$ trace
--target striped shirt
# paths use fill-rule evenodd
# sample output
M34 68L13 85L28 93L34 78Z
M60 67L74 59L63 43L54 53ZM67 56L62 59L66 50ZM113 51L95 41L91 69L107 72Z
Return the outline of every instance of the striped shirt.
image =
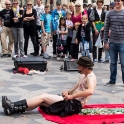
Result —
M115 43L118 44L124 44L124 9L120 11L113 10L108 13L106 19L104 30L104 36L103 40L105 44L108 42L108 33L110 28L111 28L111 32L109 42Z

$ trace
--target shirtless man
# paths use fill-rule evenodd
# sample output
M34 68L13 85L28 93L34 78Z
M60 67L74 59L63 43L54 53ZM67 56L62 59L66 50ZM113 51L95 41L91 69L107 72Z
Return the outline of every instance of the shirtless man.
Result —
M83 107L87 102L89 98L94 92L96 85L96 77L94 73L93 72L93 67L94 65L91 59L87 57L80 57L78 61L77 61L79 73L81 74L81 76L79 80L73 89L70 90L62 93L62 96L47 94L48 93L44 93L38 96L34 97L30 99L27 99L15 102L11 102L6 96L2 96L2 106L4 109L4 113L10 115L16 113L23 112L35 109L36 108L41 105L44 106L48 107L50 105L61 100L68 100L75 99L79 100L82 104Z

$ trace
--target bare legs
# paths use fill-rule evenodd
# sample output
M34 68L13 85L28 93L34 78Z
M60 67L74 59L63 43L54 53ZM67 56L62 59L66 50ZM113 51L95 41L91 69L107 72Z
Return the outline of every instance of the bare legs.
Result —
M47 94L48 93L44 93L40 95L29 99L27 101L28 108L26 109L27 111L32 110L36 108L41 105L48 107L50 105L58 101L63 100L63 97L62 96Z

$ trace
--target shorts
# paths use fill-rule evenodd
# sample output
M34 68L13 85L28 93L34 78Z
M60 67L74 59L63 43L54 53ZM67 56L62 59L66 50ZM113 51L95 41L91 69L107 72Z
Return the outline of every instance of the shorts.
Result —
M51 35L50 33L46 33L46 36L43 35L43 32L41 37L42 39L42 46L46 46L50 44L49 43Z

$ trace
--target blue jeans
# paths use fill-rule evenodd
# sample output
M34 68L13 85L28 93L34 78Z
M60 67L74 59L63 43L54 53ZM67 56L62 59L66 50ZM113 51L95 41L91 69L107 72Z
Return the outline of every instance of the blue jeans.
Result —
M105 49L105 60L109 60L110 56L109 54L109 50Z
M82 46L83 46L83 50L82 50L82 56L87 56L90 57L90 52L89 52L89 42L84 40L84 38L82 38ZM86 45L86 44L88 44ZM88 45L88 46L87 46ZM86 47L86 48L85 47Z
M109 43L110 47L109 51L111 63L110 64L110 69L111 73L110 78L110 82L116 82L117 68L118 54L119 54L120 61L121 65L122 77L123 84L124 82L124 44L120 44L110 43L110 45Z
M92 41L91 39L89 42L89 50L91 54L93 49Z

